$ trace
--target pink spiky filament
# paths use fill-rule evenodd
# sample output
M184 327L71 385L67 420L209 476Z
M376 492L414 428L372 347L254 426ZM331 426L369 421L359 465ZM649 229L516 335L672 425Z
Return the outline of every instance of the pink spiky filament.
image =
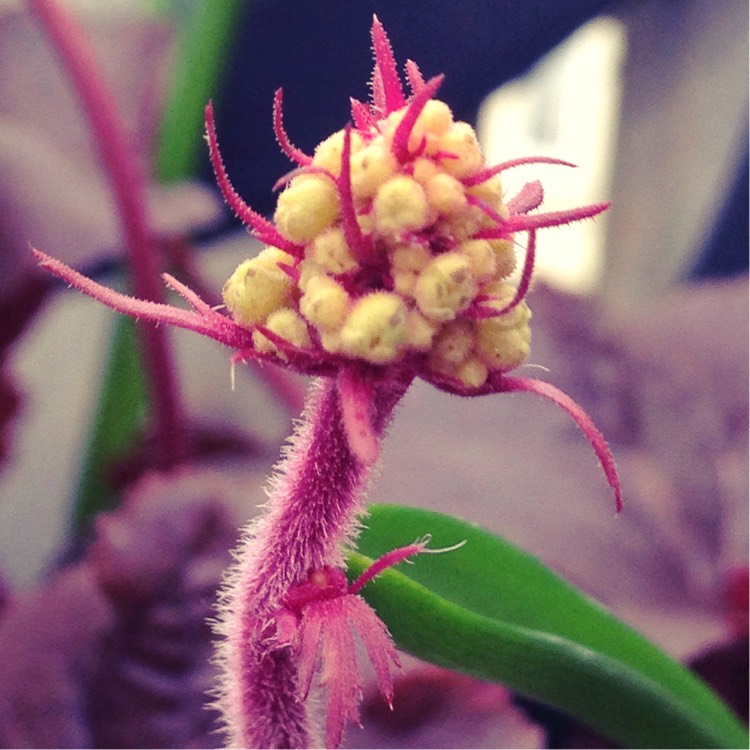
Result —
M449 548L436 550L427 548L431 537L427 536L412 544L390 551L377 560L349 586L341 570L327 566L309 571L306 579L290 587L275 618L277 643L281 646L290 645L299 660L299 687L301 699L306 698L311 688L314 675L319 663L322 671L322 684L327 689L328 701L326 747L337 747L341 742L346 720L359 722L358 705L361 698L362 678L356 656L352 630L356 632L375 671L378 686L385 700L390 704L393 696L392 667L400 666L398 656L388 631L376 614L358 594L363 587L385 570L418 554L447 552L462 546L463 542Z

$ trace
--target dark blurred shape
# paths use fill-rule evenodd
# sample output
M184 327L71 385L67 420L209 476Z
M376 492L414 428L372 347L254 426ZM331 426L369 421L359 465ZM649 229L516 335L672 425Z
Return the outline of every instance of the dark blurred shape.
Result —
M737 164L736 176L708 241L701 252L701 256L692 274L696 278L713 278L724 277L748 271L748 252L750 241L748 229L749 218L748 207L750 199L747 143L744 156Z
M447 77L439 95L450 104L457 119L474 122L482 99L499 85L521 73L590 18L604 11L611 4L605 0L573 0L563 3L552 0L532 0L499 4L493 0L467 0L463 3L390 0L365 1L325 0L305 4L294 0L263 0L253 4L238 37L217 119L219 140L234 186L247 202L262 213L272 212L276 201L270 189L277 179L291 169L290 162L281 154L273 134L271 110L275 89L283 86L287 130L297 146L308 153L323 139L349 121L349 97L368 100L371 69L369 29L375 12L389 33L400 70L407 59L415 59L426 78L444 72ZM203 174L210 181L210 171L206 163Z
M236 543L237 503L235 486L216 472L191 469L167 475L151 474L132 488L120 509L98 518L95 540L83 561L64 568L34 590L11 597L0 618L0 747L107 747L214 747L221 742L215 731L216 714L204 708L215 679L211 656L210 617L217 587L230 558L229 549Z
M381 748L424 747L436 748L473 747L539 748L543 746L543 732L535 723L529 722L524 714L516 708L509 690L503 686L407 658L405 672L394 679L394 696L392 709L373 686L365 694L362 709L362 728L351 728L345 739L344 747Z
M690 667L706 681L746 724L748 723L748 704L750 697L748 674L748 663L750 656L747 638L715 646L704 652L691 661Z

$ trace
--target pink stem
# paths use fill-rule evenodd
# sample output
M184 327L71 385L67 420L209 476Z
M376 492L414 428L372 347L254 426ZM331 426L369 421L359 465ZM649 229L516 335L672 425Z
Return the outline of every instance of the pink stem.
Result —
M124 233L134 292L139 298L160 302L163 298L156 257L148 227L145 203L145 179L136 156L130 148L114 102L101 77L92 51L84 34L73 18L64 11L61 3L50 0L29 0L30 7L47 33L72 81L87 115L106 175L111 185ZM163 330L149 327L139 329L152 405L160 455L158 463L164 467L174 466L185 453L185 437L177 384L167 338Z
M295 657L289 648L275 644L273 624L289 588L306 579L310 570L331 566L343 568L342 546L356 535L356 515L362 508L362 496L370 471L351 450L343 424L339 392L334 379L326 379L312 390L305 413L273 485L264 515L250 525L236 557L238 561L222 598L225 604L220 627L224 640L219 643L219 655L223 668L220 704L233 747L311 747L310 731L299 691ZM373 387L373 429L381 437L395 407L411 380L394 377Z
M210 101L205 109L206 134L208 139L210 160L221 192L231 209L240 220L249 227L260 241L283 250L296 257L302 257L304 248L283 237L272 222L263 217L246 204L233 187L226 171L219 148L214 117L213 105Z
M524 392L536 394L550 400L572 417L591 445L599 460L608 482L614 493L617 512L621 511L623 503L622 498L622 492L614 460L606 440L602 434L582 407L569 396L551 384L540 380L528 378L500 376L497 382L498 386L497 390L503 392Z
M408 108L394 133L391 149L395 158L402 164L414 156L409 150L408 143L411 133L419 115L429 100L438 90L445 78L442 74L432 78L414 95L409 104Z
M483 169L479 172L463 180L464 186L469 187L474 186L488 180L492 177L508 169L520 166L535 164L548 164L566 166L575 168L578 165L552 157L520 157Z
M608 208L610 203L601 203L572 209L536 214L519 214L510 216L505 219L497 215L498 226L480 230L475 234L475 238L482 239L504 238L515 232L564 225L594 217ZM486 205L476 204L489 215L492 216L492 210ZM474 202L473 196L469 196L470 202Z
M283 119L283 91L280 87L276 92L274 98L273 111L274 127L275 135L284 154L291 160L302 166L309 165L312 161L312 157L306 154L292 144L284 128Z
M346 241L359 261L364 265L369 265L377 262L377 256L374 249L371 237L364 235L358 223L352 190L351 175L351 125L347 124L344 131L344 138L342 154L341 170L337 184L340 197L342 225Z
M344 366L341 370L337 378L342 414L342 422L352 451L364 465L371 466L376 463L380 455L380 446L378 438L373 429L372 422L372 416L370 412L372 401L372 382L362 377L361 372L357 368Z

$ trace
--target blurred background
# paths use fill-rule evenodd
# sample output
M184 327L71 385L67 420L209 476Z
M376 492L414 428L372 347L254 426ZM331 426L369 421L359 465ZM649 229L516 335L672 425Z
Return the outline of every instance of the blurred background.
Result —
M217 198L202 139L202 105L214 98L221 151L236 190L260 213L273 212L275 180L291 168L274 140L271 112L274 90L284 87L285 128L304 152L347 122L350 96L367 99L371 62L368 33L374 11L386 27L399 64L414 58L425 75L447 74L441 95L459 118L477 125L489 163L531 154L574 161L578 169L541 165L509 171L504 187L510 197L528 180L542 179L547 211L606 200L613 204L603 217L539 235L537 280L529 299L535 322L530 374L547 379L580 401L611 442L625 488L625 511L615 518L606 486L586 443L566 416L526 395L457 400L419 383L407 394L390 434L370 500L430 507L476 521L532 552L681 659L712 658L746 716L748 504L748 7L737 0L542 1L440 1L146 0L135 2L59 0L82 27L127 130L128 146L149 178L147 213L163 267L215 296L238 262L259 249ZM0 692L0 746L199 746L219 741L196 715L207 680L204 614L238 525L257 511L264 481L298 410L305 382L242 366L232 390L227 352L191 333L170 332L181 402L194 439L190 454L166 476L149 463L148 407L133 389L119 394L128 440L100 457L102 390L124 366L112 360L116 315L40 275L30 262L29 243L110 284L118 282L125 252L120 218L75 90L37 19L23 2L0 1L0 503L0 656L10 660ZM424 709L390 725L373 709L363 731L348 738L354 746L559 746L564 719L547 717L544 732L526 721L503 696L461 704L470 690L415 667L423 690L443 697L443 709ZM175 672L161 645L143 645L165 609L188 622L178 641L196 654ZM19 675L52 686L27 699L56 717L43 739L8 709L22 689ZM123 674L119 690L100 696L108 729L89 719L90 695L104 665ZM89 613L86 637L70 627L82 607ZM161 586L175 568L180 582L167 594ZM93 516L119 502L121 507L93 526ZM171 695L168 719L154 695ZM45 655L55 631L56 667ZM138 700L152 718L135 722ZM92 460L100 473L92 491Z

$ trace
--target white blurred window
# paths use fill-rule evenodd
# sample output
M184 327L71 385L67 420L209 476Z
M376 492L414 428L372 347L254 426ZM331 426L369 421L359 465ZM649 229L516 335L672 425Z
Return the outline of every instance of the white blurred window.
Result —
M621 68L625 44L625 29L619 21L608 17L599 17L586 24L546 56L527 74L501 87L486 99L480 111L478 129L488 163L496 163L521 156L550 156L576 163L578 170L560 166L536 165L517 168L504 173L505 196L511 197L527 182L540 179L546 191L542 210L552 211L608 200L621 90ZM594 220L540 232L537 237L537 276L560 288L577 293L595 292L600 277L606 226L606 214Z

